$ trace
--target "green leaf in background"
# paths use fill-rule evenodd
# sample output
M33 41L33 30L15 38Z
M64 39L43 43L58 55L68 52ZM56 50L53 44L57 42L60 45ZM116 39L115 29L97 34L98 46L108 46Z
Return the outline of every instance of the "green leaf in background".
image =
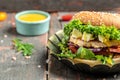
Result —
M14 46L15 48L18 52L22 52L23 54L23 56L31 56L32 54L32 53L34 46L31 44L27 43L23 43L21 39L15 38L17 39L13 39Z

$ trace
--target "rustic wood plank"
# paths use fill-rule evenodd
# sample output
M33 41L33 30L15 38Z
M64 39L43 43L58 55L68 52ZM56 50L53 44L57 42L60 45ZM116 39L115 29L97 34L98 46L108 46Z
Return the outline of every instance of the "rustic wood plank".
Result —
M63 65L53 57L49 54L48 60L49 58L48 69L48 80L56 80L62 78L63 80L63 77L66 73L65 68L67 68ZM62 30L62 28L58 20L58 16L57 15L59 14L53 13L51 15L51 22L49 34L49 37L54 34L55 34L55 32L59 31L61 28ZM62 77L61 78L61 76L62 76Z
M15 29L14 15L16 15L13 13L8 13L8 17L6 21L0 22L0 27L1 25L0 30L0 80L46 80L46 57L47 51L46 46L48 34L46 33L42 35L36 36L24 36L17 34L16 30ZM23 40L25 42L31 43L35 46L33 54L30 59L26 59L22 54L18 53L13 49L12 48L12 40L15 38L19 38ZM17 60L12 60L13 57L17 58L15 59ZM7 37L4 36L6 35Z

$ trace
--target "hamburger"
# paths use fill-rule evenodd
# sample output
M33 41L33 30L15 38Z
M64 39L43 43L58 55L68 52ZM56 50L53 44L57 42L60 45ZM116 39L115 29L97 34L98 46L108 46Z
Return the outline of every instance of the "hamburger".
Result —
M120 15L115 13L98 12L90 11L82 11L75 14L70 22L64 26L64 36L62 40L58 45L60 47L61 53L56 55L62 58L73 59L93 60L97 60L103 63L104 64L108 64L113 65L114 63L113 58L115 58L119 57L120 53L120 19Z

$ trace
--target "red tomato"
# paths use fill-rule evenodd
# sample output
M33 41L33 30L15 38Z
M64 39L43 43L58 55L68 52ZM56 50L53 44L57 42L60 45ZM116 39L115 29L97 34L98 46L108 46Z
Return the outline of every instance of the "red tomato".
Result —
M110 48L110 52L113 52L120 53L120 48Z
M67 15L63 15L61 18L61 20L66 21L67 21L71 20L73 15L69 14L65 14Z
M77 48L74 46L69 46L69 49L74 53L76 53L77 52Z

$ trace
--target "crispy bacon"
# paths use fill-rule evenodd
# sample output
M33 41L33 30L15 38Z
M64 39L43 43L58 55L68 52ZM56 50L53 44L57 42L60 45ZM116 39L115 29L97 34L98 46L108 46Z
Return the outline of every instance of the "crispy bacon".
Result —
M92 51L93 52L95 53L93 54L100 55L107 55L105 56L112 54L116 54L120 53L120 46L116 46L112 47L108 48L109 47L101 48L91 48L85 47L88 49ZM69 42L68 45L69 49L74 53L76 53L79 47L79 46L71 42Z

